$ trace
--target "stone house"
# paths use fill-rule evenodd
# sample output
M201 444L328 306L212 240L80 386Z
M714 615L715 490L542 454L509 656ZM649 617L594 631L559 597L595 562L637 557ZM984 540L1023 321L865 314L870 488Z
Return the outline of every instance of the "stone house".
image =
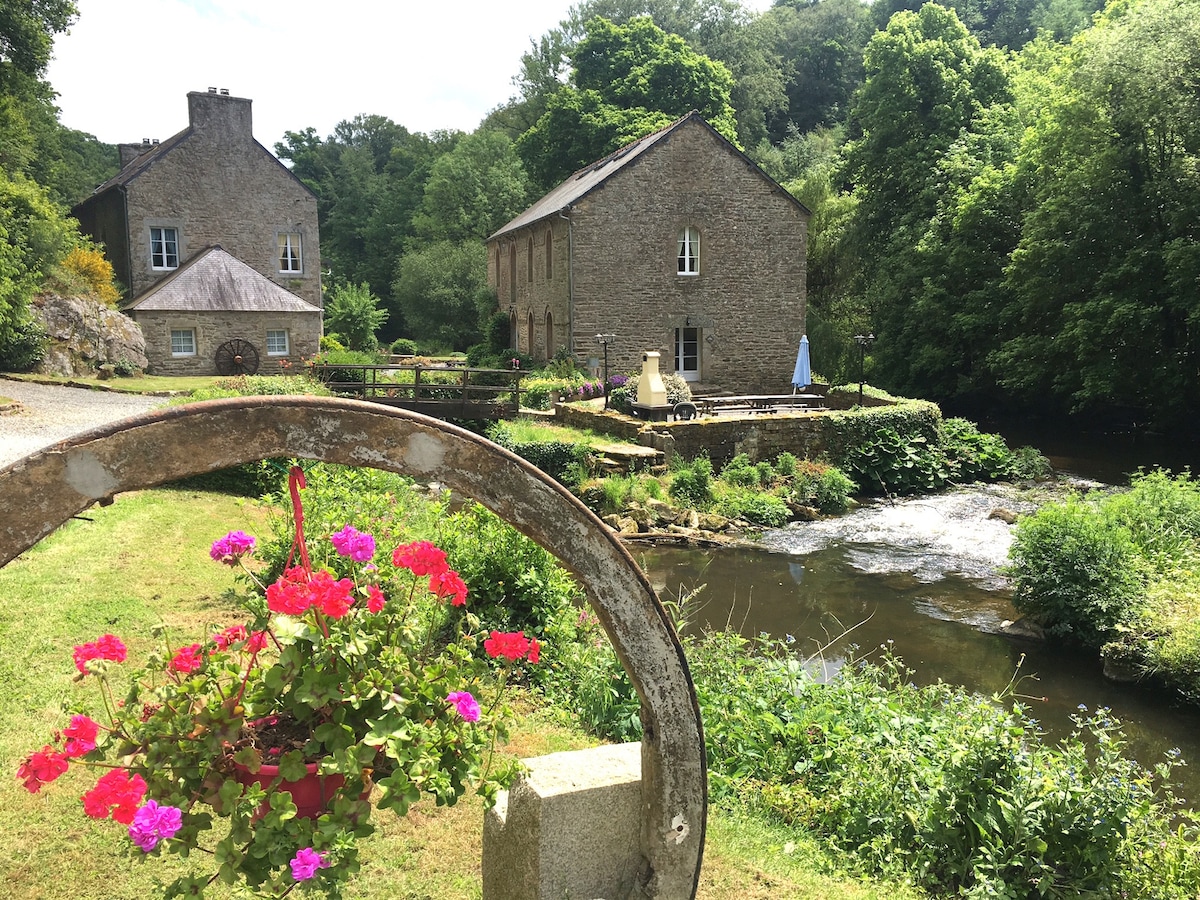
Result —
M609 373L639 370L645 350L661 352L663 373L676 372L689 381L742 394L788 392L806 313L806 231L810 212L695 112L579 171L488 238L488 279L509 319L514 348L544 360L563 350L595 368L605 352L598 335L613 335L608 347Z
M279 371L319 351L322 305L316 196L252 136L251 101L212 88L187 94L190 126L167 140L120 145L122 170L71 211L85 233L102 243L117 277L128 287L130 301L123 307L144 329L151 372L158 374L215 374L231 346L252 347L266 374ZM167 306L165 296L149 302L149 295L168 278L174 280ZM206 286L205 277L219 280Z

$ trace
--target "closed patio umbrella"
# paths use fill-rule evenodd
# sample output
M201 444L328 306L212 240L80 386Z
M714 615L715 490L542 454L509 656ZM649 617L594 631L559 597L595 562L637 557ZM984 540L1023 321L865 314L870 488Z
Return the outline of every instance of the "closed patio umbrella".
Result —
M794 394L797 389L806 387L812 383L809 342L806 334L801 337L796 364L792 379Z

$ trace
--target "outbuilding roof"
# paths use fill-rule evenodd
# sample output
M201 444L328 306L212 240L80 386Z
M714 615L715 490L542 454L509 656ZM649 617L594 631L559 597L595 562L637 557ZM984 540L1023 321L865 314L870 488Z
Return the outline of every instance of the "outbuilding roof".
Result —
M144 311L222 311L300 313L321 313L321 309L282 287L230 254L217 244L198 254L124 308L125 312Z

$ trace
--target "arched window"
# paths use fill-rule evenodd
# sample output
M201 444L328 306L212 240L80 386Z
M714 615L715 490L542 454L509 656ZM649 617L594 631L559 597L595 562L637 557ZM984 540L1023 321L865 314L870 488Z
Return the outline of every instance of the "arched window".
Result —
M678 238L678 266L677 271L679 275L698 275L700 270L699 265L700 256L699 243L699 230L691 225L680 230Z
M533 312L530 309L527 319L527 339L528 337L527 351L531 357L535 355L535 321Z
M495 265L494 272L495 279L494 283L498 294L499 294L501 279L501 266L500 247L498 243L495 248L494 261Z
M551 311L547 310L545 318L545 347L547 360L554 358L556 350L554 342L554 330L553 315Z
M518 330L517 317L515 311L511 311L509 320L510 330L510 347L515 350L518 350Z
M545 263L546 281L553 281L553 243L552 228L547 228L545 235Z
M517 295L517 254L515 242L509 244L509 279L510 301L515 302Z
M527 282L532 284L534 269L534 249L532 235L527 238Z

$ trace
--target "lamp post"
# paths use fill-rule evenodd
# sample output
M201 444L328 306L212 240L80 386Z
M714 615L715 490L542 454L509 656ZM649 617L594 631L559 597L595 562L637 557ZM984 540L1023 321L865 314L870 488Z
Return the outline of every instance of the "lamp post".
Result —
M872 332L863 334L856 334L853 339L857 344L859 348L860 362L860 374L859 405L861 405L863 400L863 390L865 378L865 354L875 340L875 336Z
M609 344L615 342L615 334L609 333L596 334L595 338L603 347L603 377L604 409L609 409L609 382L608 359L608 350Z

